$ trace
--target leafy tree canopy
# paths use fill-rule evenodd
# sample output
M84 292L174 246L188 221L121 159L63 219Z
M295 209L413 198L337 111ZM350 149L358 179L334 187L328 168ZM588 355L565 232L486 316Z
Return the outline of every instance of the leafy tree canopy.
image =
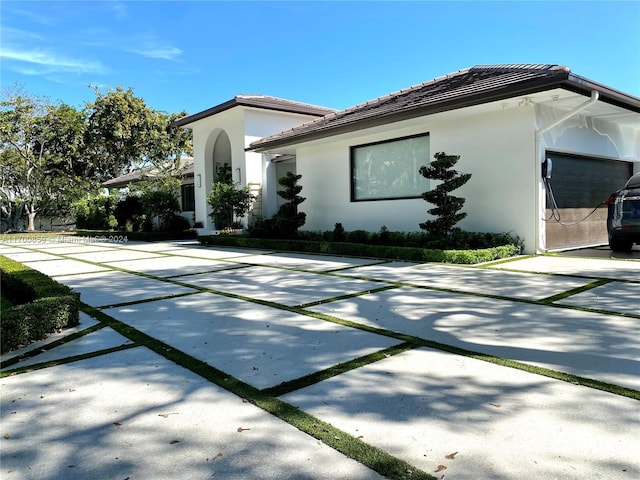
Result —
M192 139L191 132L171 125L174 120L186 115L186 112L170 114L155 110L146 105L143 99L135 96L132 90L119 87L104 94L95 87L96 100L86 106L88 122L86 134L87 153L91 156L96 175L100 177L112 178L136 169L152 166L158 171L173 173L179 166L179 160L182 154L192 155Z
M0 105L0 157L2 161L0 172L0 203L3 215L8 221L10 229L14 227L25 209L29 218L28 229L34 229L34 217L44 209L55 204L58 210L68 210L75 194L82 192L86 169L83 153L83 142L85 125L83 113L65 104L54 104L45 99L14 91L4 93Z
M191 131L173 127L172 122L187 113L168 114L151 108L130 89L119 88L103 93L95 87L96 99L79 110L66 104L27 94L16 86L3 92L0 108L0 206L10 229L15 228L23 212L27 212L29 219L29 229L33 229L35 216L44 211L61 215L69 212L71 204L83 195L98 191L102 182L133 170L145 167L154 174L148 177L148 189L175 193L182 167L179 159L183 154L192 155Z

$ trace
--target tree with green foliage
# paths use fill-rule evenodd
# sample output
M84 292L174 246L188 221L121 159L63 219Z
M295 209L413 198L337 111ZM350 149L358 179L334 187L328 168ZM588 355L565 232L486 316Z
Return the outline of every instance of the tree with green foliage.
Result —
M235 217L243 218L249 211L253 202L254 198L250 191L249 187L242 187L238 184L232 182L231 166L226 163L218 170L211 190L207 196L207 201L213 210L210 215L214 220L216 224L223 228L231 228L235 226Z
M422 194L424 200L436 206L427 212L437 218L419 224L420 228L437 237L446 237L452 233L456 224L466 217L466 213L460 212L465 202L464 198L451 195L451 192L461 187L469 181L471 174L462 174L453 169L461 156L448 155L444 152L439 152L434 155L435 160L428 166L423 166L419 169L419 173L426 178L441 181L435 188Z
M278 183L285 189L277 191L278 195L288 202L281 205L277 213L274 217L275 225L280 235L287 237L291 237L296 235L298 230L306 221L306 213L298 211L298 206L307 199L298 195L302 191L302 187L298 183L302 176L287 172L286 176L278 178Z
M9 220L9 228L14 228L25 210L28 217L28 230L35 230L35 217L49 206L56 205L59 210L65 205L69 207L72 201L86 191L86 183L82 180L86 177L87 165L83 155L84 143L85 119L83 113L65 104L53 104L46 99L13 92L4 93L0 106L0 157L2 164L0 171L0 204L3 216Z
M115 209L118 199L116 195L103 195L99 194L80 199L73 204L73 213L75 217L77 228L97 230L110 230L115 228L118 222L114 214Z
M136 170L147 169L155 173L147 179L150 183L169 182L180 175L180 159L183 154L192 155L192 138L191 131L175 127L173 121L186 115L186 112L168 114L149 108L143 99L134 95L133 90L119 87L104 94L95 87L96 101L87 104L87 124L86 137L87 153L91 159L94 176L102 181Z
M129 194L122 198L121 198L115 206L113 214L117 221L117 229L122 230L138 231L141 229L144 218L144 211L140 196L136 194Z

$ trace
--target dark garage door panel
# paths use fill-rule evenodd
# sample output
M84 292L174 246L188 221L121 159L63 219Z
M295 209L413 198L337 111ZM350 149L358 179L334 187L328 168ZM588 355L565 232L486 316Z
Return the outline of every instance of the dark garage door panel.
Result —
M576 156L547 152L547 157L553 161L552 177L550 183L559 211L561 223L575 223L582 219L594 208L606 200L612 192L621 188L633 172L633 165L629 162L587 157ZM548 249L585 246L607 242L606 223L606 210L601 208L587 220L571 226L562 225L552 219L546 223L546 243ZM551 216L550 204L547 198L547 218Z

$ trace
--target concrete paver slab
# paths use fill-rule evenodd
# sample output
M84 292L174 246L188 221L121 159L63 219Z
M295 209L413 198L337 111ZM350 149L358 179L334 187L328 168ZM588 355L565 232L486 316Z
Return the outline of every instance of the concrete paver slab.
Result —
M238 268L238 265L232 263L205 259L164 255L166 256L145 259L108 262L107 265L132 271L144 273L160 277L165 277L178 276L203 272L207 272L232 268Z
M85 335L77 339L56 347L50 350L43 351L37 355L10 366L8 369L27 366L50 361L63 359L77 355L81 355L124 345L132 344L132 341L108 327L105 327L101 329Z
M30 248L41 251L45 251L54 254L59 254L63 255L69 253L74 254L84 252L94 252L103 251L109 248L99 243L73 243L62 242L58 243L53 243L41 244L35 243L27 246Z
M640 245L633 245L632 250L627 252L614 252L607 246L602 246L584 248L573 250L558 252L555 254L562 256L592 258L608 258L620 260L627 260L640 261Z
M549 478L582 480L586 478L614 480L640 477L640 419L635 400L443 352L421 349L403 353L346 373L282 397L286 401L355 436L362 436L362 440L379 447L437 477L460 480Z
M24 250L20 252L9 252L7 253L0 251L0 255L1 254L9 258L22 263L29 262L39 261L54 260L59 260L62 258L59 256L42 252L30 251Z
M400 343L393 339L301 315L261 305L209 293L202 293L189 296L121 307L105 310L107 314L137 329L258 388L270 387L388 347Z
M640 283L634 283L612 282L563 299L557 302L558 304L586 307L588 308L606 310L614 312L633 314L640 315Z
M391 281L408 283L423 286L456 290L460 291L503 296L526 299L542 299L587 284L589 280L577 278L550 278L545 276L514 272L499 271L467 267L448 266L432 264L419 264L407 262L391 262L391 263L355 268L339 272L340 275L349 275Z
M256 266L254 267L236 269L183 277L177 277L176 280L184 281L190 284L243 296L269 301L289 306L294 306L317 301L343 295L366 291L384 286L380 283L304 272L300 272L267 267Z
M238 261L240 257L246 257L263 254L270 253L270 251L266 250L238 249L227 247L201 247L189 245L184 246L177 246L169 250L162 251L165 253L170 253L174 255L212 259L233 259L234 261Z
M96 272L100 272L110 270L106 267L100 266L80 261L65 259L59 259L57 260L53 260L29 262L23 262L24 264L49 276L55 277L57 276Z
M356 266L375 264L380 262L380 260L330 256L324 255L319 255L288 253L276 253L267 255L257 255L244 257L241 261L253 264L280 267L313 271L328 271Z
M598 278L608 278L616 280L622 278L626 280L640 281L640 269L636 261L595 258L582 258L558 256L537 256L528 258L506 262L494 265L492 268L535 272L552 273L568 275L577 275Z
M372 479L380 477L233 395L141 347L1 379L2 477L7 469L14 478L60 479L93 478L219 478ZM617 480L640 477L637 401L468 358L424 348L405 353L348 372L282 397L366 442L378 446L439 478L597 478ZM637 285L614 283L571 296L551 306L405 287L315 306L312 310L449 344L640 389L639 325L636 318L566 309L571 302L627 313ZM81 291L83 302L102 307L189 292L193 295L109 308L107 313L260 389L396 344L396 340L313 318L118 271L55 277ZM217 290L295 306L384 286L351 277L378 266L357 265L340 277L257 266L178 278ZM427 286L526 298L543 298L591 280L508 271L521 260L492 266L505 285L500 286L496 275L465 276L480 269L431 265L401 264L379 279L404 282L425 280ZM199 256L199 247L185 242L129 244L93 244L91 251L68 244L38 245L17 251L74 252L195 252L179 257L199 262L217 259ZM543 257L549 273L600 278L636 278L628 262L586 259ZM117 343L119 337L104 329L52 351L64 356ZM284 255L282 267L320 270L344 259ZM534 265L530 272L547 271Z
M155 242L151 243L147 242L128 241L121 243L116 243L110 244L114 247L118 248L122 248L130 250L139 250L149 252L161 252L167 250L171 250L183 244L180 242L166 241L168 242Z
M14 246L13 244L8 243L6 244L0 244L0 255L5 255L15 253L25 253L30 252L32 251L27 248L26 248L18 246Z
M65 329L61 331L49 334L45 339L34 342L22 348L18 349L2 354L0 360L3 361L22 355L26 353L40 348L69 335L82 331L99 323L96 319L83 312L79 312L79 323L77 326Z
M1 438L3 477L29 480L144 479L173 480L254 478L258 479L334 480L341 477L356 480L383 479L379 475L340 454L282 421L150 351L140 347L2 379Z
M310 307L311 311L324 313L367 325L404 333L449 345L541 366L640 390L640 323L638 319L551 307L444 292L403 287Z
M116 248L112 248L101 251L84 253L66 254L69 256L76 259L84 260L99 263L113 262L127 260L129 261L134 260L152 258L165 258L161 254L134 250L129 250Z
M81 294L81 301L93 306L105 306L166 296L194 292L194 289L180 286L119 271L102 272L69 276L55 277L57 281L70 287Z

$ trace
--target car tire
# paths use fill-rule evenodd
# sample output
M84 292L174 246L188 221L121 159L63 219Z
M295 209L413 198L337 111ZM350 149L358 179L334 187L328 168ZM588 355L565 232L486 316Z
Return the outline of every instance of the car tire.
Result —
M628 252L632 250L633 242L621 238L609 237L609 245L612 251L619 252Z

